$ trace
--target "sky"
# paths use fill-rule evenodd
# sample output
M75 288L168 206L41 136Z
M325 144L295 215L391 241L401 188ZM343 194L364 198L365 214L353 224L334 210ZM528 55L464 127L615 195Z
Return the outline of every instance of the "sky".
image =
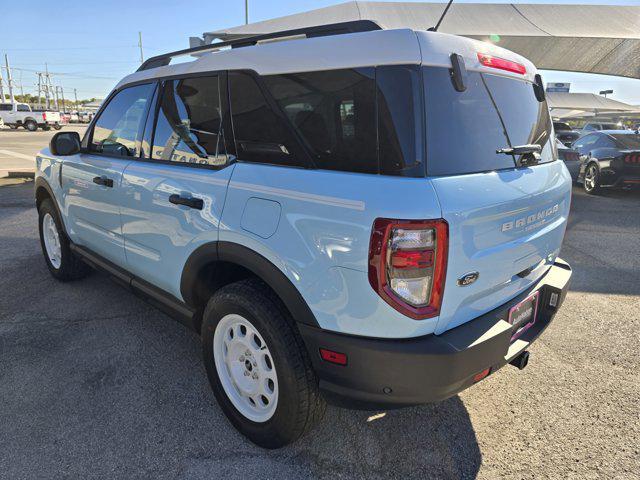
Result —
M0 55L8 54L16 84L22 84L25 93L36 93L37 71L44 71L46 61L54 83L63 86L66 98L72 98L74 87L80 100L93 97L104 98L120 78L136 70L140 63L140 54L138 46L138 31L142 32L143 51L145 58L165 52L187 48L189 36L200 36L204 32L244 24L244 0L27 0L0 0ZM597 92L601 90L614 89L613 98L633 104L640 104L640 80L626 79L617 77L561 72L542 72L545 82L572 82L571 92ZM339 0L249 0L249 21L258 21L319 8L343 2ZM640 0L591 1L562 0L562 3L587 4L640 5ZM508 2L497 0L472 0L478 3L560 3L553 0L512 0ZM456 0L456 3L468 3L469 0Z

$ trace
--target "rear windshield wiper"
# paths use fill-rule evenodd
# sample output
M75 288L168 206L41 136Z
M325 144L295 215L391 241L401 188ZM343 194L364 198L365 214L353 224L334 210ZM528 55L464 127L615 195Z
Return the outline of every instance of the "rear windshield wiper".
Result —
M517 156L521 156L517 161L517 166L524 166L535 165L540 162L542 147L537 144L527 144L518 146L501 148L496 150L496 154L504 154Z

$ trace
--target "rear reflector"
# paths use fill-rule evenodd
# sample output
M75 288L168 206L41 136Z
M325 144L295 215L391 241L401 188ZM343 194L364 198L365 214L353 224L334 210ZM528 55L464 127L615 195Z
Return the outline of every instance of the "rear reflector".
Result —
M483 379L489 375L491 369L489 368L486 369L474 375L473 380L475 382L477 382Z
M320 352L321 358L325 361L339 365L343 365L343 366L347 365L347 355L342 353L335 352L324 348L320 348Z
M486 54L480 53L477 54L479 62L484 66L503 70L524 75L526 72L526 67L523 65L512 61Z

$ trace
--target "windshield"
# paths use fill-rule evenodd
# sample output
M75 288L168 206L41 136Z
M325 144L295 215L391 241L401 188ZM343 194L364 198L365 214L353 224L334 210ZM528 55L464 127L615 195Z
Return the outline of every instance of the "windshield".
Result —
M497 149L537 143L542 147L540 163L554 161L551 122L546 101L537 102L532 83L514 78L476 72L468 72L465 92L459 92L454 89L448 69L439 67L423 67L426 112L427 146L427 170L429 175L449 175L473 173L513 168L517 159L511 155L495 153Z
M620 146L624 149L631 149L636 150L640 149L640 135L636 134L613 134L612 136Z

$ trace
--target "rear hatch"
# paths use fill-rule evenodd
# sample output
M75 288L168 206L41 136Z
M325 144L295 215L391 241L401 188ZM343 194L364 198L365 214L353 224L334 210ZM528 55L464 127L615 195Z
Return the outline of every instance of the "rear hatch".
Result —
M443 218L449 223L449 252L444 295L436 333L440 333L477 317L507 302L530 286L546 272L560 251L569 212L571 181L563 162L558 161L553 130L546 102L537 100L532 83L524 77L481 68L467 71L465 91L459 92L453 87L449 68L424 66L423 72L427 125L427 172L439 197ZM539 164L517 168L518 156L496 153L497 149L537 143L541 148ZM480 274L475 282L464 286L458 285L458 279L472 272Z

